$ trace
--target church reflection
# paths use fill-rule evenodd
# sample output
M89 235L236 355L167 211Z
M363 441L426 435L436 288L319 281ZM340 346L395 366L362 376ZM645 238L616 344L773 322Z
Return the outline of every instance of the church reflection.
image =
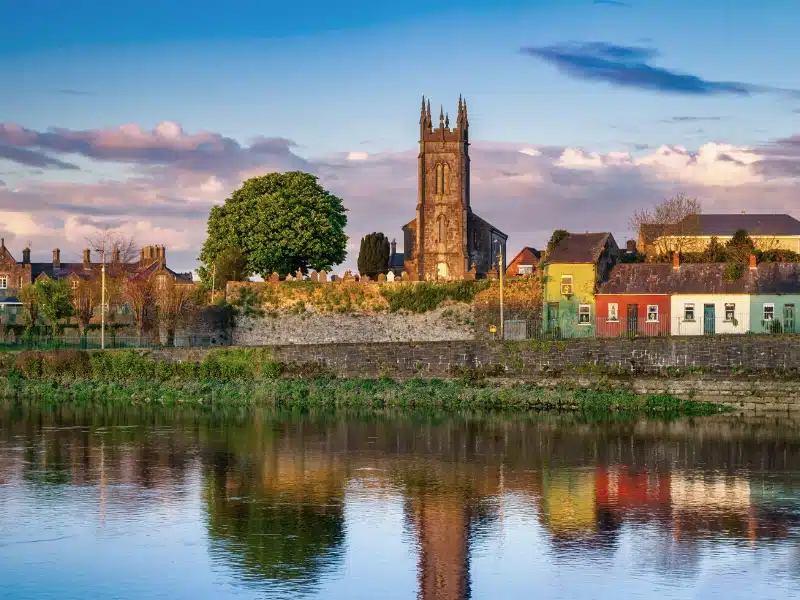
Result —
M639 550L631 560L638 566L688 578L697 574L704 544L725 543L750 544L789 538L800 523L800 479L791 458L799 453L797 430L764 429L756 442L733 421L709 419L694 425L694 436L685 424L579 424L541 418L527 422L501 419L453 420L365 417L348 420L330 415L293 417L263 413L222 420L199 415L164 428L150 426L170 419L152 415L142 426L142 414L111 414L101 417L61 411L1 418L2 444L17 444L19 453L0 452L0 483L19 479L35 487L70 485L97 489L99 511L145 509L152 501L171 502L187 496L191 481L200 481L212 558L248 581L270 581L276 585L309 591L326 575L344 568L347 536L346 508L353 484L360 483L376 502L383 494L403 498L406 526L415 541L417 560L417 594L423 600L469 599L471 553L483 535L502 536L503 499L510 496L532 508L555 561L574 561L593 554L613 556L623 535L635 535Z

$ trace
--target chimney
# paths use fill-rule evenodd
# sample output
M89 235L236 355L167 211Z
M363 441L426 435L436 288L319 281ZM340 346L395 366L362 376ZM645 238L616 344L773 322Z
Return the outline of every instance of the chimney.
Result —
M676 270L680 268L680 259L679 252L675 251L673 253L673 269Z
M119 263L120 261L120 252L118 247L114 247L112 250L112 262L115 263Z
M165 246L161 245L162 246L157 246L157 250L158 258L162 265L166 265Z
M749 268L752 269L757 269L757 260L755 255L754 254L750 254L749 259Z
M396 241L397 240L393 239L390 246L391 246L391 255L389 256L393 256L395 253L396 255Z
M5 238L0 238L0 248L5 248L4 239Z
M637 249L636 241L634 240L627 240L626 245L626 251L629 253L636 253Z
M60 268L60 251L58 248L54 248L56 249L53 249L53 267L57 269L58 268Z
M86 267L91 264L90 257L90 251L88 248L84 248L83 251L83 257L82 261L85 268Z
M23 264L30 264L30 248L26 247L27 248L24 248L22 252L23 260L22 259Z

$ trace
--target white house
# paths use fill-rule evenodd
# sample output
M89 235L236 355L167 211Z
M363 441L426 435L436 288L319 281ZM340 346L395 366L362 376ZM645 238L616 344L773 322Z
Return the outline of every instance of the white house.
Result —
M670 300L671 326L671 335L745 334L750 330L750 292L753 287L754 269L744 265L731 266L719 263L687 264L680 264L676 253L669 279L672 294Z

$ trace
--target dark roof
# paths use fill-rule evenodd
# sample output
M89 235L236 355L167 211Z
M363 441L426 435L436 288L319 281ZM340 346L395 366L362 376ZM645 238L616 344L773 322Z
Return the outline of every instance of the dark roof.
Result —
M696 227L695 235L712 236L732 236L738 230L744 230L751 235L773 235L777 236L788 235L800 235L800 221L787 214L701 214L687 217L683 220L697 219L697 224L682 230L688 235ZM655 224L642 224L640 231L645 241L649 242L658 237L664 230L666 226ZM681 231L680 225L676 227Z
M391 268L404 267L404 253L398 253L396 252L390 255L389 266Z
M0 304L21 304L21 302L17 297L13 296L6 296L8 297L0 298Z
M596 263L612 235L607 232L601 232L599 233L588 233L578 234L572 233L557 244L546 258L547 263Z
M34 281L43 273L52 279L58 279L65 278L73 274L83 277L88 277L91 273L91 269L96 265L91 265L88 270L84 267L83 263L60 263L60 266L56 269L51 261L46 263L31 263L31 276Z
M50 261L46 263L31 263L31 276L34 281L43 273L52 279L63 279L75 275L84 279L100 276L100 263L92 263L86 268L83 263L63 263L56 269ZM107 265L107 275L120 268L131 276L146 277L160 268L160 262L154 262L141 269L138 262L132 263L114 263ZM178 280L185 282L193 282L192 273L178 273L165 267L166 271Z
M742 276L734 282L725 281L726 263L685 263L675 270L671 264L651 264L618 264L613 268L607 281L600 286L598 294L794 294L800 294L800 263L760 263L756 269L750 269L748 265L743 265L744 270Z
M487 221L483 219L474 213L471 213L472 218L473 218L476 225L482 225L490 229L493 233L506 240L508 239L508 235L504 233Z

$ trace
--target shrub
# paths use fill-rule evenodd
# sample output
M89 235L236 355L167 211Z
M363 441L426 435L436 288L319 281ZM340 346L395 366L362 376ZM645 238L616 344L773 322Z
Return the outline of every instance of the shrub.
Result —
M467 303L472 303L477 293L489 287L490 281L461 281L452 283L410 283L381 287L381 293L387 301L391 312L402 310L419 313L423 313L435 309L446 300Z

